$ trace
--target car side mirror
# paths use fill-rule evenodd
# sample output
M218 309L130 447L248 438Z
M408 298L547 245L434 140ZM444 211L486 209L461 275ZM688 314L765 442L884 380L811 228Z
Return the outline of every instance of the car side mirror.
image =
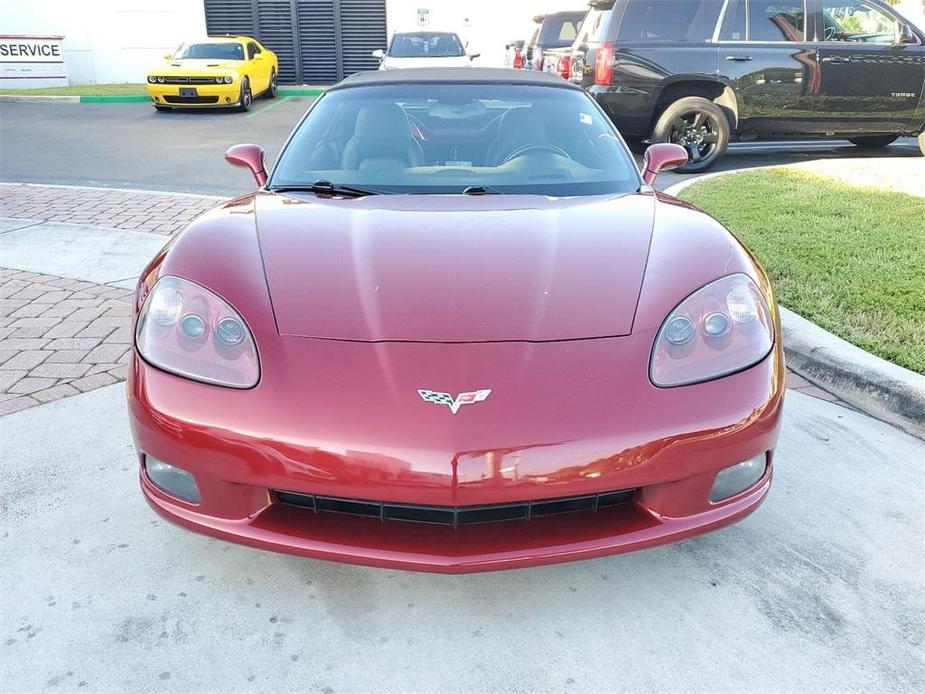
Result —
M675 169L687 163L689 158L687 150L678 144L670 143L657 143L648 147L644 155L643 168L643 181L650 186L654 185L657 176L660 172Z
M254 55L252 59L257 60L263 60L263 56L264 57L262 53L258 53Z
M469 55L470 60L473 60L480 57L481 54L479 52L475 52L470 54Z
M375 50L371 53L373 57L381 61L385 58L385 54L384 50L380 49Z
M258 186L261 187L266 184L268 177L265 166L265 152L261 146L254 144L238 144L228 149L225 154L225 159L232 165L244 167L249 169L254 177Z
M173 54L171 53L167 53L165 54L164 55L164 59L169 61L173 59Z
M919 40L912 28L911 25L903 23L901 27L899 39L899 44L908 45L908 44L915 45L919 45Z

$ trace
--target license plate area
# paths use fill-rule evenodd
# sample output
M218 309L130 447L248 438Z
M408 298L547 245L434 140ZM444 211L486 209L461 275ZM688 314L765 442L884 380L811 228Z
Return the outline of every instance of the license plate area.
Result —
M194 98L198 96L198 92L196 88L179 88L179 97L190 97Z

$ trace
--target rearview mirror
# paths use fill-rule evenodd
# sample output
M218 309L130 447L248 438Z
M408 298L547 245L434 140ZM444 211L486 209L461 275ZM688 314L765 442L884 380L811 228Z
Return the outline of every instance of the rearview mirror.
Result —
M645 153L642 173L644 182L650 186L654 185L657 176L660 172L677 168L688 162L688 152L684 147L673 143L657 143L648 147Z
M384 50L380 49L378 49L372 52L372 56L377 59L382 60L385 58L385 54Z
M233 165L248 168L254 177L258 187L261 187L266 184L268 176L265 167L265 152L261 147L255 144L238 144L228 149L225 154L225 159Z

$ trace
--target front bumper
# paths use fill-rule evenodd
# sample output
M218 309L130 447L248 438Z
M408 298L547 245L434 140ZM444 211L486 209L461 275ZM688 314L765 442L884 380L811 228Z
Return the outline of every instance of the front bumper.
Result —
M235 106L239 103L240 89L240 84L236 81L231 84L156 84L147 83L148 93L154 103L158 105L174 107L191 107L210 108ZM193 98L180 97L180 89L196 89L197 96Z
M342 343L302 338L282 338L262 351L262 382L251 391L235 391L186 381L151 368L135 354L128 384L132 430L142 463L141 487L149 503L159 514L191 530L264 549L365 565L449 573L516 568L624 552L683 539L734 522L757 508L768 492L782 405L784 374L779 346L760 364L730 377L683 388L655 389L633 364L645 363L652 335L532 346L504 343L474 345ZM632 501L589 511L458 527L319 512L282 502L279 492L442 507L466 507L597 494L633 489ZM767 452L765 476L744 492L715 505L707 498L718 470ZM193 473L203 498L195 506L169 496L148 479L143 464L145 454ZM495 385L491 398L452 415L448 408L421 401L415 390L422 386L459 393L463 385ZM308 349L312 355L312 369L294 368Z

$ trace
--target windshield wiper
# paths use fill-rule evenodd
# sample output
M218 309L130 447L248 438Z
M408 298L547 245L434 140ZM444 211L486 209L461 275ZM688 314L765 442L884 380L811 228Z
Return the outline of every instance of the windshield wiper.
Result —
M331 181L319 180L310 185L300 184L275 186L269 189L273 192L310 192L318 194L325 194L346 197L363 197L369 195L381 194L378 191L357 187L332 183Z
M488 186L474 185L466 188L462 191L462 194L467 195L479 195L500 194L504 194L499 190Z

